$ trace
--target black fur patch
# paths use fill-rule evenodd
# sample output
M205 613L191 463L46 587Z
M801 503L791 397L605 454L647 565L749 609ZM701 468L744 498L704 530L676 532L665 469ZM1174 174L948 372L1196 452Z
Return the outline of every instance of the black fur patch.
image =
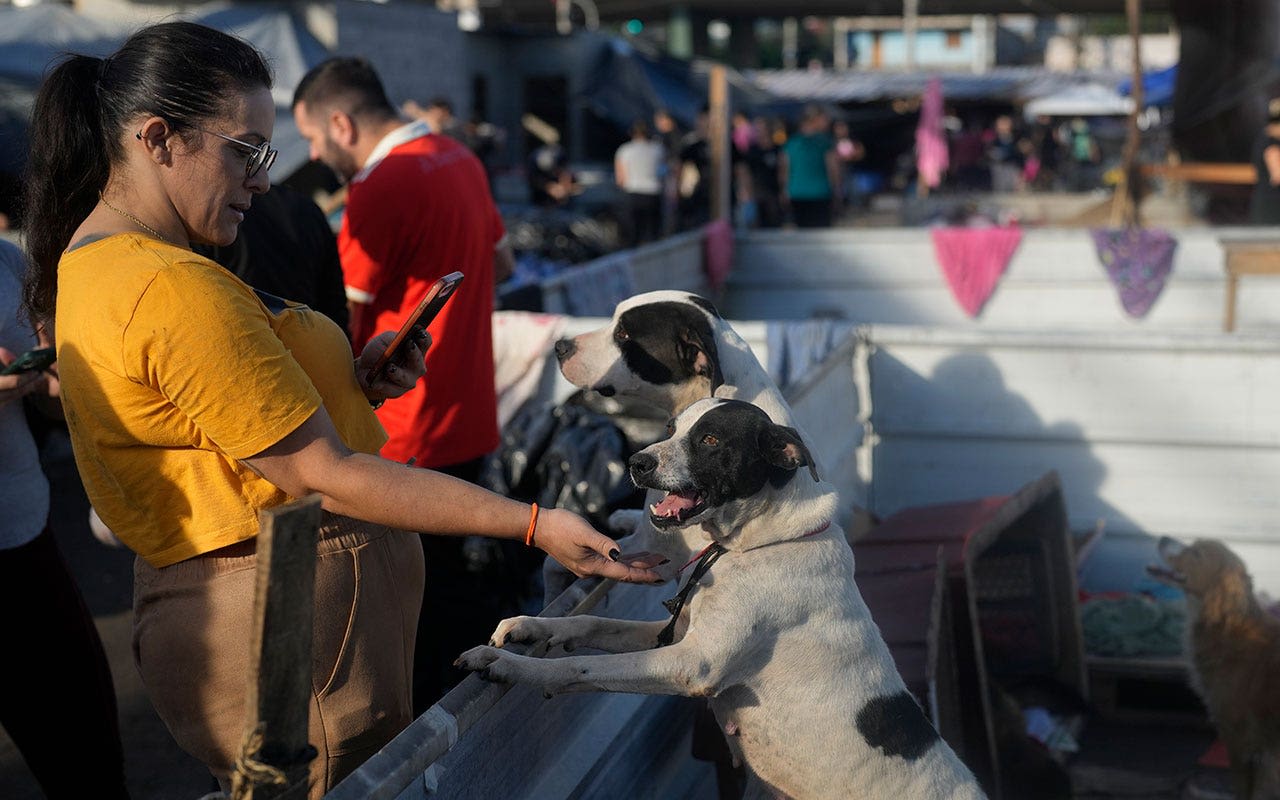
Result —
M721 318L721 316L712 302L698 295L689 295L690 302L704 309L714 317Z
M703 414L690 430L685 442L688 453L689 470L698 489L707 497L708 506L717 507L731 501L756 495L767 482L778 488L794 477L796 471L774 466L766 459L759 446L761 430L773 424L764 411L751 404L740 401L724 401Z
M925 754L939 738L939 734L926 717L915 699L907 692L903 691L893 695L876 697L866 703L857 715L856 724L860 733L871 746L882 750L887 756L898 756L908 760L914 760Z
M693 332L697 341L701 342L718 375L718 354L712 326L706 316L690 304L675 301L644 304L623 312L616 323L615 340L630 371L648 383L659 385L680 383L694 377L692 366L681 354L685 346L681 334L687 331ZM624 339L618 335L620 331L626 334Z

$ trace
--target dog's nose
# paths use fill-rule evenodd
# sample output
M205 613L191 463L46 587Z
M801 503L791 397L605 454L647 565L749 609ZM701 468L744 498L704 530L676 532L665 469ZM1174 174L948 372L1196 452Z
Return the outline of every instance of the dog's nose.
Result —
M658 459L654 456L647 453L641 452L632 456L628 462L633 479L637 481L644 477L651 475L656 470L658 463Z
M576 351L576 344L574 340L570 339L559 339L554 346L555 353L559 362L563 362L573 355Z

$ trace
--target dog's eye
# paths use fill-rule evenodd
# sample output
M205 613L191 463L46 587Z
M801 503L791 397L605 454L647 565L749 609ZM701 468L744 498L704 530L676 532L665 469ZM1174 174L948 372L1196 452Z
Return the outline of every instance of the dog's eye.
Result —
M667 437L674 436L676 426L674 418L667 421L665 428Z
M701 442L708 446L713 447L717 446L719 442L717 437L711 434L707 434L702 437Z
M615 340L622 342L628 341L630 338L629 334L620 326L615 329L614 336Z

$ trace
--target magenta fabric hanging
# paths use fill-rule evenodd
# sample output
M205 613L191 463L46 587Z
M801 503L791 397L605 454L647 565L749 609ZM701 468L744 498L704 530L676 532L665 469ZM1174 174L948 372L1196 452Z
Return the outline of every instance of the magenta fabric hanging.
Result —
M1016 226L991 226L987 227L941 227L932 229L931 234L936 258L953 295L968 316L976 317L992 294L1020 242L1021 230Z
M1161 293L1171 271L1177 243L1172 234L1162 229L1135 228L1107 229L1090 229L1099 258L1116 288L1124 310L1130 317L1141 318L1146 315Z
M725 285L732 269L733 251L733 231L727 219L718 219L704 226L703 259L704 271L713 290L720 291Z
M943 175L949 167L949 153L943 123L945 113L942 92L942 82L937 76L928 81L922 100L920 112L915 138L919 180L931 189L936 188L940 185Z

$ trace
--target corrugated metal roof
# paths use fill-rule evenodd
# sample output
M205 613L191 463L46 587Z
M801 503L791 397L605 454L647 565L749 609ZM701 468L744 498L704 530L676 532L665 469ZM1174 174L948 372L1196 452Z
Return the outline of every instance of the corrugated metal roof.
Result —
M1086 84L1118 85L1124 76L1114 73L1055 72L1039 67L998 67L986 73L956 72L867 72L861 71L759 70L746 73L754 82L772 94L797 101L832 102L865 102L922 96L929 79L936 76L942 80L944 98L951 100L992 100L1019 103L1057 93L1069 87Z

